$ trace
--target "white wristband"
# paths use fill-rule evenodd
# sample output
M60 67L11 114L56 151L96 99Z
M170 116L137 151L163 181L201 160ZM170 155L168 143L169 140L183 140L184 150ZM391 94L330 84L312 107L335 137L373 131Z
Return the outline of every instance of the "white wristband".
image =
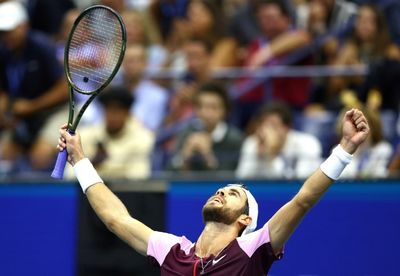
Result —
M353 157L354 156L350 154L343 149L339 143L339 145L335 147L331 154L320 166L320 168L325 175L334 180L338 179L345 168L351 161Z
M86 193L87 189L91 186L97 183L103 183L103 181L100 177L97 172L88 158L84 158L76 163L73 168L76 176L84 193Z

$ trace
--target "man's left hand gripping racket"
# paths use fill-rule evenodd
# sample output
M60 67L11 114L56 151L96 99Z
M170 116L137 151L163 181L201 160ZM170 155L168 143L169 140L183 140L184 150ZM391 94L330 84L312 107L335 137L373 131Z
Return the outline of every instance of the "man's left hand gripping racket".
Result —
M126 33L124 24L121 18L115 11L108 7L100 5L95 5L84 10L75 21L66 44L64 56L64 66L65 72L69 85L69 93L70 97L69 104L68 131L73 135L84 112L88 106L99 93L103 89L109 84L117 72L123 59L126 45ZM67 151L63 150L58 155L54 169L51 175L53 178L62 179L68 155ZM74 91L90 96L82 107L74 121Z

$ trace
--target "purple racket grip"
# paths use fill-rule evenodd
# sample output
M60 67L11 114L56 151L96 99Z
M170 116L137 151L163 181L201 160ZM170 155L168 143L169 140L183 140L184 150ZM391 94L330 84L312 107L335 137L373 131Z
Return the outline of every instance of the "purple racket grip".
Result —
M59 152L57 158L55 166L51 175L52 178L59 179L63 179L64 171L66 164L68 156L68 153L66 149L62 150L64 151Z
M63 179L65 167L67 162L68 154L66 147L63 151L59 152L57 158L56 163L52 172L51 177L57 179ZM72 135L76 134L75 133L74 131L68 130L67 131Z

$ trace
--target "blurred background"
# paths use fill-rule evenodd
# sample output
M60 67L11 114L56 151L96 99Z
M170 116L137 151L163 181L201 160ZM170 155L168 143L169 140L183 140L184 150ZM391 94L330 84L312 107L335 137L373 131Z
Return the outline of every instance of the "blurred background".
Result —
M196 239L201 229L201 209L203 201L224 183L241 182L248 184L264 209L262 220L266 221L283 203L292 197L304 179L314 171L340 140L341 119L344 109L357 108L363 111L371 125L371 136L358 151L338 182L306 220L288 243L286 257L272 268L270 275L400 275L397 265L400 227L400 59L400 4L399 0L359 1L327 0L74 0L23 0L19 1L0 1L0 211L2 222L0 229L0 275L159 275L145 260L113 237L93 214L76 184L70 167L66 168L64 181L55 181L49 177L57 154L58 129L68 118L68 88L63 69L64 46L73 23L83 9L93 4L107 5L119 12L126 25L127 47L123 64L113 81L88 108L78 128L85 152L112 190L122 198L133 215L156 229ZM78 109L86 97L79 95L76 100Z

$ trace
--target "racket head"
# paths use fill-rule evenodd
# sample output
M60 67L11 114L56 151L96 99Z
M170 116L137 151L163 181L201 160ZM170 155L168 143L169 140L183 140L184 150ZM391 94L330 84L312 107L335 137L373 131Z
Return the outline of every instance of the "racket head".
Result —
M126 32L124 24L119 14L109 7L101 5L94 5L84 10L75 21L65 46L64 59L64 68L67 79L73 90L83 94L94 94L100 91L109 84L117 72L122 62L124 56L126 45Z

